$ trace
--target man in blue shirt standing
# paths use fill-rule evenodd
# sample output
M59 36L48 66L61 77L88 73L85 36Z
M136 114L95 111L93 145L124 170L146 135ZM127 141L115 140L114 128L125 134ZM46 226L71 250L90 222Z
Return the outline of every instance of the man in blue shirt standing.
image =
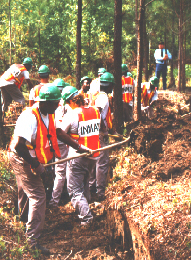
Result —
M155 50L154 56L156 61L156 66L155 75L159 80L162 72L163 84L163 90L166 90L166 84L167 66L167 61L170 59L172 59L172 55L171 54L168 50L169 49L165 49L164 42L160 42L158 46L159 48Z

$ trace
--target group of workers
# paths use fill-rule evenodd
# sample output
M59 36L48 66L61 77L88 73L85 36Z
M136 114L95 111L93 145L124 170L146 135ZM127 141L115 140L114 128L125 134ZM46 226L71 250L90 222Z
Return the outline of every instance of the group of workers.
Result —
M86 76L81 79L81 89L79 90L67 83L61 78L56 79L53 83L49 83L50 69L45 65L40 65L38 72L41 83L37 86L33 87L29 77L29 71L32 66L32 58L25 58L22 64L14 64L0 77L0 84L3 102L3 111L5 112L13 99L18 102L24 105L25 101L20 88L24 79L27 81L30 90L29 101L29 107L25 108L17 120L14 132L8 150L8 155L16 177L18 188L18 206L20 216L27 208L28 219L26 225L26 233L28 241L33 249L39 249L44 254L51 253L48 249L39 244L38 240L41 234L44 225L46 204L46 195L41 176L46 171L44 165L54 160L58 162L55 167L55 176L52 197L49 203L50 207L58 207L66 178L67 180L67 189L73 206L76 210L82 225L88 225L93 219L89 206L91 195L96 195L96 199L100 202L105 199L106 178L109 165L109 150L97 151L100 147L106 147L109 143L108 133L112 133L113 129L112 120L112 112L111 101L113 93L114 79L113 75L101 67L98 71L98 77L93 80ZM133 117L133 103L135 82L126 64L122 64L122 96L124 121L131 121ZM152 114L150 103L157 99L158 77L152 77L149 82L142 84L142 92L141 96L142 108ZM59 163L59 159L70 158L69 162ZM79 153L88 153L87 157L78 157Z
M45 65L41 65L38 71L39 77L41 81L39 85L31 88L29 96L29 106L25 108L18 118L8 151L8 156L16 177L18 189L18 201L19 215L22 217L27 208L28 217L26 225L26 235L29 243L33 249L39 249L44 254L49 254L50 250L40 245L38 241L44 225L46 204L46 195L41 176L45 171L45 165L55 159L57 162L60 158L73 157L66 163L57 163L55 169L55 176L52 197L49 203L50 207L57 207L61 196L65 180L67 178L67 188L72 204L76 210L82 225L88 225L93 219L89 204L91 198L90 191L96 194L98 201L102 201L105 197L106 178L109 164L109 150L100 152L95 150L108 144L108 132L112 127L111 111L108 94L113 92L114 78L111 73L105 72L100 79L99 91L92 95L88 93L90 79L87 76L81 79L82 88L79 92L75 87L69 85L61 79L57 79L53 82L49 84L49 79L50 69ZM17 82L21 85L21 79L30 79L22 72L30 69L33 61L29 58L25 58L23 64L14 66L19 70L16 74L14 69L3 74L1 82L8 81L7 86L15 87L21 92L18 87ZM8 106L8 102L4 93L7 90L5 85L1 85L3 101L3 111L5 112ZM9 102L13 99L24 105L24 97L17 99L8 88ZM78 153L88 153L87 157L79 157ZM26 60L31 65L26 68L25 65Z

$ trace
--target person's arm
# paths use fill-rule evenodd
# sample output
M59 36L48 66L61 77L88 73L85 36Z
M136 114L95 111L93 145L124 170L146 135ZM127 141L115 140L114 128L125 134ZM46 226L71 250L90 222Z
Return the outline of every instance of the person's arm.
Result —
M35 98L34 87L30 90L29 97L29 107L32 107L35 102L35 100L34 102Z
M32 107L35 102L34 100L29 100L29 107Z
M33 85L30 79L26 79L27 85L28 83L28 85L30 91L33 87Z
M168 49L167 51L168 59L172 59L172 56L170 52L169 51Z
M26 139L22 137L18 137L18 141L15 147L15 149L20 157L21 157L27 162L30 164L32 169L37 168L40 164L38 160L34 157L31 157L31 156L28 149L26 145Z
M56 130L57 138L62 142L72 147L77 150L78 153L84 153L89 151L91 150L87 148L87 147L79 145L78 142L77 142L72 138L63 130L61 128L57 128Z

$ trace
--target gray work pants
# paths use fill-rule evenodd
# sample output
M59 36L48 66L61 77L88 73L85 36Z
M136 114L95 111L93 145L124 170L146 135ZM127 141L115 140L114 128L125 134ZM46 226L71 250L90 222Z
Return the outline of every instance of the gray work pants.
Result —
M100 196L104 196L105 194L106 182L109 166L109 150L104 150L106 151L101 151L96 163L96 165L92 171L91 170L89 182L90 190L91 191L92 191L96 190L99 197ZM104 140L103 135L99 135L100 145L102 148L108 145L109 143L109 142Z
M10 104L12 103L12 99L13 100L20 103L24 106L25 104L25 99L22 93L19 89L15 84L11 84L4 87L1 87L2 98L3 100L2 110L5 112Z
M67 177L67 184L68 192L71 198L71 201L73 206L76 210L78 214L78 215L82 222L88 222L93 219L93 217L90 211L88 201L91 199L89 189L89 174L96 162L97 161L89 158L83 157L82 158L78 158L70 160L67 165L67 171L66 169Z
M52 197L49 203L50 205L57 206L60 200L63 189L65 183L66 175L66 168L67 162L63 162L65 163L57 164L55 166L55 175L54 184L53 188ZM61 158L62 159L66 158L68 154L68 149L67 145L63 143L61 144L59 143L58 145L60 150ZM57 158L56 157L55 161L61 160Z
M9 154L9 159L15 174L17 182L18 188L18 197L19 211L22 212L23 208L22 208L29 199L28 223L27 221L26 226L26 233L28 240L32 245L36 244L39 237L44 226L45 215L46 203L46 196L43 184L40 176L34 175L31 171L30 165L22 158L11 152ZM24 201L25 198L25 203Z
M123 120L124 122L128 122L132 121L133 115L132 106L129 105L129 103L123 102Z

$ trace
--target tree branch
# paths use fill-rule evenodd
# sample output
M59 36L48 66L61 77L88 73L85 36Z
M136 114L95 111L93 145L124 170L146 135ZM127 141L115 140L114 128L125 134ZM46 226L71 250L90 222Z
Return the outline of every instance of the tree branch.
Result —
M145 3L145 7L154 1L156 0L152 0L146 4Z

